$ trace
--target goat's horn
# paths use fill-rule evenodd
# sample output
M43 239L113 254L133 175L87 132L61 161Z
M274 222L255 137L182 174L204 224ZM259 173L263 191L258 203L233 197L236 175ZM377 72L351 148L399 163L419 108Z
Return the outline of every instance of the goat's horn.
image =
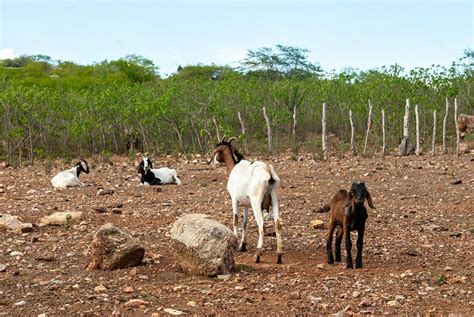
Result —
M226 136L224 135L221 140L220 143L221 141L221 143L225 141Z
M217 149L213 151L210 157L210 159L208 163L209 166L211 164L214 157L217 153L218 151L218 149Z
M238 138L236 137L232 137L227 141L230 143L233 141L238 141Z

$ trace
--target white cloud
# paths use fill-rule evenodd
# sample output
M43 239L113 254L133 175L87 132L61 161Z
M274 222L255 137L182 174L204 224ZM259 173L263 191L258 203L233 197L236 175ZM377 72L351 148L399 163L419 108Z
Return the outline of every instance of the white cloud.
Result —
M226 64L231 64L229 65L235 64L244 59L247 55L247 50L241 47L229 46L230 47L225 47L218 49L216 53L214 62L219 65Z
M4 49L0 49L0 60L7 59L12 59L18 57L18 55L15 51L15 50L10 48L6 48Z

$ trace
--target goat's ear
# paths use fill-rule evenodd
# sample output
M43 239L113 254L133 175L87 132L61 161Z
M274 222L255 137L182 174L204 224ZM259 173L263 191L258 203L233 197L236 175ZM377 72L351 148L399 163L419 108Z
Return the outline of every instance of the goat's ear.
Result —
M373 204L371 196L369 192L370 191L366 191L366 199L368 203L368 204L372 209L376 209Z
M142 153L140 152L139 151L136 155L136 158L137 162L141 162L141 161L143 157Z

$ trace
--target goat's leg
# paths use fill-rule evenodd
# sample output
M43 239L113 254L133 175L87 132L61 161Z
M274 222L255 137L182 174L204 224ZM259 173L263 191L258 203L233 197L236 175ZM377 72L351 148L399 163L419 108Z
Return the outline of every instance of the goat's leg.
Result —
M246 229L248 218L248 207L244 207L243 215L242 230L242 234L241 241L239 249L240 252L245 252L247 251L246 244Z
M238 238L238 201L236 200L232 200L233 218L233 228L235 236Z
M350 233L350 225L348 224L344 221L344 234L346 249L346 268L353 268L353 262L351 254L352 245Z
M331 220L328 227L327 243L326 248L327 246L327 260L328 264L334 264L334 259L332 251L332 246L333 236L335 228L335 225Z
M271 193L271 203L272 207L273 217L275 224L275 230L277 242L277 263L281 264L282 262L282 247L281 226L281 221L279 215L279 207L278 198L276 193L274 189Z
M264 227L264 223L261 208L261 200L259 201L252 201L252 208L256 222L258 227L258 231L259 235L257 247L255 258L255 263L259 263L262 252L263 247Z
M357 270L357 268L362 268L362 255L363 243L365 227L365 223L363 224L362 224L358 230L357 247L357 254L355 262L355 266Z
M335 250L335 261L337 262L341 262L341 244L343 236L343 232L342 228L338 227L336 231Z

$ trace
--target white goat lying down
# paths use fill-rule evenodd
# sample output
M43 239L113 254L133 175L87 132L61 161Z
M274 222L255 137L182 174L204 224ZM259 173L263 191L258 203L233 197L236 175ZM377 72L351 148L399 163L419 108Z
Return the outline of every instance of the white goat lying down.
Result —
M180 178L179 178L175 169L171 169L166 167L159 168L154 170L150 159L146 157L138 156L139 160L141 157L141 160L139 164L138 171L141 176L140 181L142 185L154 185L171 184L175 184L179 185L182 183Z
M81 172L88 174L89 172L89 168L87 163L84 159L80 159L82 160L76 164L73 168L63 171L62 171L57 174L51 179L51 183L53 187L58 188L74 187L76 186L83 187L87 186L79 180L79 176Z
M233 219L234 233L238 237L237 227L238 225L238 206L244 207L242 230L242 237L239 250L246 251L246 226L248 218L248 210L251 206L259 231L259 236L255 259L256 264L260 262L260 257L262 253L264 232L264 222L262 210L270 211L270 205L272 208L272 212L275 223L275 230L277 242L277 263L281 263L282 257L281 222L279 216L279 207L277 193L277 189L279 186L280 180L272 166L261 161L251 162L244 160L243 155L230 143L237 138L233 137L226 142L224 137L211 155L211 162L225 163L229 176L227 186L227 190L231 196L233 212Z

